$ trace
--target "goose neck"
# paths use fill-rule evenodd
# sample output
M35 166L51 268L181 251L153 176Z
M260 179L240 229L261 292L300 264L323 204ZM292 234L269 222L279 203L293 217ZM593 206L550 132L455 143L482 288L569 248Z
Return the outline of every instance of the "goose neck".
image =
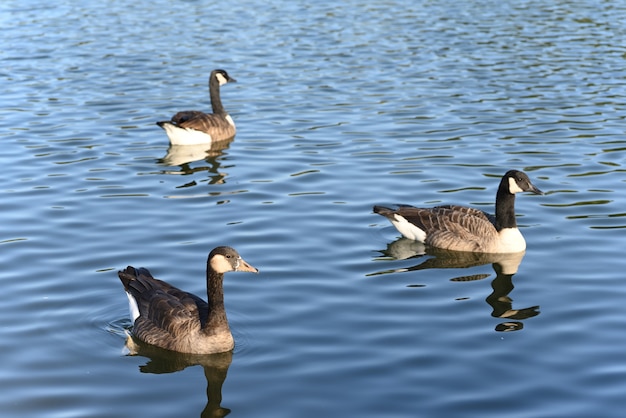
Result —
M221 101L220 92L220 87L219 82L216 77L212 75L209 82L209 90L212 108L214 114L226 113Z
M228 328L228 324L226 314L224 302L223 283L223 274L215 272L209 265L207 271L207 291L208 313L205 328L212 330L219 327L224 327Z
M507 182L504 179L500 184L496 197L495 209L496 213L495 226L497 231L500 231L505 228L517 228L514 205L515 201L515 195L508 190Z

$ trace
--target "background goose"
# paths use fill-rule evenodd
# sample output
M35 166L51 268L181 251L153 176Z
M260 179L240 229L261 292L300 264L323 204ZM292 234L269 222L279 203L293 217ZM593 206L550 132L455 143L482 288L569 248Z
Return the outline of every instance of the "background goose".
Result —
M230 351L234 346L234 340L230 331L224 306L223 289L223 274L230 271L244 271L258 273L257 269L249 264L231 247L221 246L212 250L208 257L206 274L208 303L197 296L179 289L163 281L155 279L146 268L127 267L124 271L117 272L128 296L134 336L144 342L166 349L184 353L201 354L209 354Z
M215 141L220 141L232 138L236 133L235 123L231 117L225 110L222 104L220 96L220 86L227 83L236 81L234 78L230 77L225 70L217 69L211 72L209 79L209 89L211 102L213 113L209 114L199 111L182 111L175 114L170 121L161 121L156 123L165 130L172 145L184 145L209 144Z
M537 194L544 194L534 186L523 171L510 170L502 178L496 196L496 213L495 217L477 209L454 205L439 206L431 208L418 208L410 206L401 206L395 210L380 206L374 206L374 212L386 217L404 237L424 243L431 246L449 250L492 253L509 253L525 251L526 245L525 240L517 227L514 208L515 194L519 192L531 192Z

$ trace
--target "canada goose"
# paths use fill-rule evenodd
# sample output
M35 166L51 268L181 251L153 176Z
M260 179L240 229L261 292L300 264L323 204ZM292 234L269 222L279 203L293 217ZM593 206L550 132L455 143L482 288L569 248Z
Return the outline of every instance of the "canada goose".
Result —
M211 102L213 113L209 114L199 111L182 111L175 114L170 121L160 121L156 124L165 130L172 145L186 145L207 144L232 138L236 133L235 123L231 117L225 110L222 104L220 96L220 86L230 82L235 82L236 80L228 75L225 70L217 69L212 71L209 77L209 89Z
M410 206L401 206L396 210L380 206L374 206L374 212L386 217L404 237L424 243L431 246L449 250L491 253L511 253L524 251L526 247L525 240L517 227L514 207L515 193L522 192L543 193L533 185L525 172L510 170L502 178L496 196L496 213L495 217L477 209L454 205L439 206L431 208L418 208Z
M223 288L223 274L230 271L242 271L258 273L258 269L248 264L232 247L220 246L212 250L208 257L206 275L208 304L199 297L179 289L163 281L154 278L146 268L136 268L130 266L118 273L128 297L131 316L133 323L133 335L143 342L173 351L196 354L210 354L230 351L234 346L234 340L230 331L224 305Z

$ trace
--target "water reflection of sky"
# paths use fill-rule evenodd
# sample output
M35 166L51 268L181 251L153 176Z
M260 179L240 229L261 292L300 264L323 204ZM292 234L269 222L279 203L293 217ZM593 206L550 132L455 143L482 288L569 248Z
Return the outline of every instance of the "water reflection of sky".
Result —
M624 176L624 29L626 10L617 3L396 2L234 3L222 8L191 1L173 6L158 1L127 4L4 2L0 7L4 43L0 51L0 131L3 171L0 282L3 286L1 409L12 416L192 415L222 405L240 416L374 416L456 416L461 410L471 415L590 416L622 417L624 387L623 278ZM202 295L205 255L215 244L232 244L262 271L254 280L236 276L225 281L227 308L237 346L221 384L195 366L159 376L179 360L148 353L125 356L126 300L115 272L129 264L147 266L156 276ZM518 221L529 247L515 272L500 260L471 260L431 253L400 241L394 229L370 211L373 204L468 204L492 213L497 180L509 167L525 170L546 196L525 196L516 202ZM222 66L239 81L221 97L239 128L235 140L222 146L184 150L171 147L155 122L184 109L208 110L207 72ZM221 387L222 403L208 389Z

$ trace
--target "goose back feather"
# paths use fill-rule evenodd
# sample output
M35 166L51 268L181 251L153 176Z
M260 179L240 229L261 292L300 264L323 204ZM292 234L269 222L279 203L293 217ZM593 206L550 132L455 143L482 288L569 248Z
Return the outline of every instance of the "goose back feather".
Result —
M509 253L525 251L526 243L516 224L514 205L515 193L527 191L538 194L544 194L532 184L525 173L515 170L510 170L502 178L496 196L496 216L491 215L479 209L456 205L445 205L428 208L420 208L404 205L394 209L381 206L374 206L374 212L387 218L404 237L421 242L434 247L451 250L490 253Z

